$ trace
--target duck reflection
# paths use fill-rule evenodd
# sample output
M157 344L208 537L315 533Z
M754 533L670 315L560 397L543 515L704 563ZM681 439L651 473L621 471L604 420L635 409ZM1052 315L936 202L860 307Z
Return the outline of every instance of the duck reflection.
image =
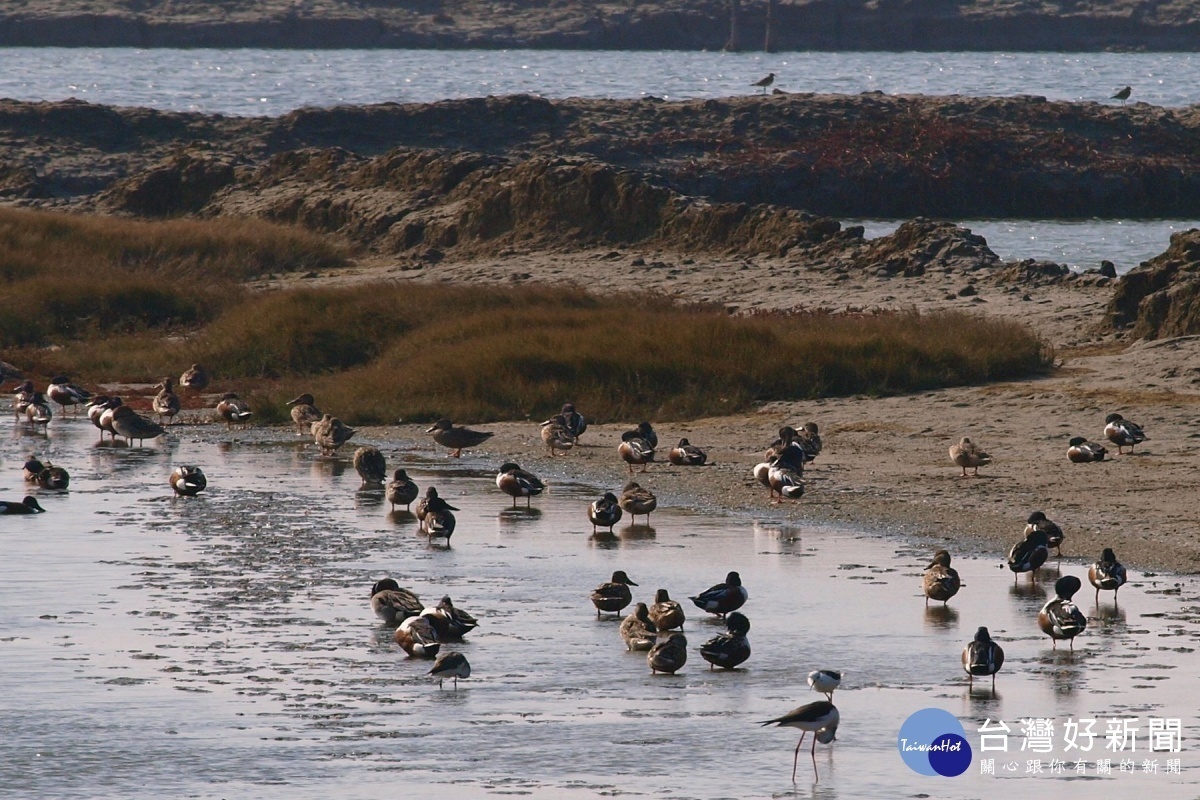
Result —
M940 605L926 606L924 610L925 626L933 630L953 630L958 627L959 613L955 608L944 604Z
M619 534L620 539L625 541L644 540L650 540L656 538L656 529L648 524L630 524L620 529Z
M542 509L535 507L518 507L506 507L497 514L497 521L501 527L514 527L529 522L534 522L538 520L542 517L543 513Z
M394 524L401 525L414 524L418 521L416 515L411 511L403 509L399 509L388 512L387 519Z

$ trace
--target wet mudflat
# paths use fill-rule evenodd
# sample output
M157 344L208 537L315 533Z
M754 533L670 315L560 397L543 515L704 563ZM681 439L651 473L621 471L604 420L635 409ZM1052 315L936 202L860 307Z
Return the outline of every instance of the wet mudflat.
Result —
M24 495L19 466L30 453L48 457L73 475L68 493L37 492L45 515L0 518L0 731L6 743L0 778L13 796L265 797L375 796L384 791L436 791L456 796L724 798L786 795L887 798L937 792L986 797L1019 790L1025 798L1143 790L1184 797L1199 793L1191 738L1200 727L1195 649L1200 645L1200 585L1191 577L1134 573L1115 607L1108 592L1097 606L1085 577L1087 558L1065 557L1032 583L1001 568L1002 554L959 554L954 542L774 523L764 497L761 520L663 508L645 525L618 524L614 536L593 536L584 507L606 488L573 481L568 456L529 511L513 508L493 484L493 463L375 441L390 461L461 508L451 547L426 542L410 513L390 512L381 492L360 492L348 449L328 460L284 429L229 433L217 426L181 426L151 447L98 446L90 423L56 418L45 438L10 422L0 445L0 497ZM426 677L431 662L407 658L370 610L369 587L387 574L432 605L445 593L481 622L461 646L475 672L455 690ZM1008 753L975 754L1020 762L1020 771L981 777L978 762L950 785L908 771L896 751L896 733L909 714L933 705L962 719L973 747L984 719L1004 719L1012 730ZM638 583L633 599L650 602L660 586L687 605L688 664L675 676L651 676L644 654L625 651L614 615L598 620L587 594L618 568ZM711 672L695 648L724 628L685 600L737 569L748 588L753 654L742 670ZM834 700L843 716L836 744L818 749L819 784L805 753L793 788L790 761L799 734L754 724L821 697L804 685L807 672L822 667L846 671ZM1053 651L1034 619L1060 571L1085 579L1078 599L1090 622L1074 651ZM968 689L958 655L979 625L986 625L1008 654L994 694L986 680ZM919 578L934 548L950 548L965 585L947 609L924 604ZM166 480L173 465L198 463L209 477L209 490L196 499L173 499ZM1181 719L1183 752L1147 753L1145 736L1150 717ZM1021 752L1021 718L1054 719L1054 753ZM1105 750L1106 719L1133 718L1141 729L1134 753ZM1071 719L1098 718L1092 752L1064 751L1061 726ZM1113 776L1072 775L1077 758L1113 758ZM1027 759L1068 759L1066 774L1024 774ZM1120 758L1135 758L1138 772L1117 774ZM1166 758L1180 758L1183 774L1164 774ZM1158 774L1142 773L1143 759L1158 759ZM642 484L657 489L653 466Z

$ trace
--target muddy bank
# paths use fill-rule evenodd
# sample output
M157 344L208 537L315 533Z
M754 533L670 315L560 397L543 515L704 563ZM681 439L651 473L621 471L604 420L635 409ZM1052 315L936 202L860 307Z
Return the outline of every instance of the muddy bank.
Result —
M1193 146L1200 129L1199 109L1050 102L1038 97L987 98L864 95L783 95L677 102L655 100L550 100L521 96L410 104L299 110L278 118L236 118L99 106L73 101L54 103L0 102L0 197L24 204L96 207L99 195L151 168L180 170L180 154L220 164L202 176L208 194L287 153L314 149L346 151L324 158L372 158L406 147L507 159L512 166L536 158L585 158L613 168L632 171L679 194L723 202L778 205L834 217L1188 217L1200 214L1200 155ZM131 205L127 210L142 214L194 212L202 199L189 194L189 201L161 209Z
M0 43L6 46L69 46L321 48L508 48L597 49L761 49L766 45L766 2L743 2L736 30L731 30L729 4L723 0L651 3L514 0L503 2L424 0L361 3L338 0L203 1L190 3L54 0L31 7L19 3L0 14ZM876 3L863 0L781 0L774 5L769 46L776 50L1081 51L1124 49L1195 51L1200 45L1200 14L1194 2L1161 3L1132 0L1110 3L1091 2L1003 3L993 0L932 3Z

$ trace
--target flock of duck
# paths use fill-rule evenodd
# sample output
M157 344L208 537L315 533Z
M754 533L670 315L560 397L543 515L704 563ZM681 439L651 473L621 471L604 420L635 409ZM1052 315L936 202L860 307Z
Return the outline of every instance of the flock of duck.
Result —
M472 615L454 606L449 595L430 608L390 577L375 582L369 596L374 613L395 630L394 641L411 657L435 659L429 674L441 682L470 677L472 667L460 651L443 652L441 644L459 641L479 624ZM52 401L63 410L82 404L101 435L139 442L162 435L182 406L171 378L163 378L151 403L157 423L123 404L119 397L96 396L58 376L41 393L26 379L15 389L14 412L35 427L50 424ZM651 673L675 674L688 660L684 607L660 587L652 603L638 602L620 624L619 633L629 651L645 651ZM362 445L353 454L353 464L365 487L382 486L392 509L418 502L414 513L430 542L440 538L448 546L456 526L453 507L430 485L423 495L404 469L395 469L388 482L386 458L378 448ZM696 607L725 621L726 631L703 642L698 651L711 668L734 669L750 658L750 620L740 611L750 596L737 571L730 571L724 581L688 598ZM768 490L771 502L796 501L804 494L804 470L823 450L818 426L810 421L800 429L784 426L752 474ZM831 699L842 673L818 669L807 676L809 685L828 699L807 704L763 723L802 730L793 760L793 782L800 748L810 731L815 776L815 744L834 742L840 716ZM1007 565L1014 574L1029 573L1030 580L1064 540L1063 530L1039 510L1028 516L1023 538L1008 552ZM1037 625L1054 643L1072 640L1086 629L1087 619L1072 599L1082 586L1080 578L1068 574L1055 581L1055 596L1038 611ZM356 432L331 414L319 412L310 393L288 402L298 433L310 435L323 455L333 456ZM586 508L594 533L600 528L611 530L625 515L648 517L658 507L655 494L631 480L620 493L606 492ZM586 419L568 402L557 415L541 423L541 439L552 457L568 453L587 429ZM992 686L1004 662L1004 650L982 626L960 654L968 678L992 676ZM947 550L938 550L922 576L925 599L947 603L963 586ZM636 466L644 473L658 451L659 439L648 421L622 434L617 453L632 475ZM631 588L638 585L619 569L589 595L598 614L621 614L633 601ZM540 478L511 461L501 465L494 480L500 492L527 504L547 487ZM443 418L425 431L454 457L487 441L494 434L458 426ZM1087 569L1087 578L1096 591L1118 591L1128 578L1112 549L1105 547L1100 558ZM66 489L70 481L66 469L32 457L24 465L25 480L47 490ZM1148 439L1140 427L1116 413L1105 418L1104 436L1122 452ZM179 465L171 473L167 482L178 496L194 496L205 490L208 480L198 465ZM948 453L965 477L991 462L990 455L965 436ZM213 411L229 426L246 424L253 412L235 393L225 393ZM1075 464L1104 460L1107 449L1082 437L1072 437L1067 455ZM708 453L682 438L668 453L670 463L681 466L703 466ZM20 501L0 501L0 514L25 514L45 511L31 495ZM209 385L208 374L195 364L178 380L181 387L198 393Z

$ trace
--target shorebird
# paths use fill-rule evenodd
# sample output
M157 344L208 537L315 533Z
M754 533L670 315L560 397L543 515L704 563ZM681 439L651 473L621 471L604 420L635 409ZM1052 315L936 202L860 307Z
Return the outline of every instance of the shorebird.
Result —
M961 580L956 570L951 567L951 556L947 550L938 550L923 577L923 587L927 606L930 599L942 601L944 604L958 592L961 586Z
M206 478L201 468L197 466L182 465L175 468L169 476L169 484L178 496L195 496L206 488L207 483Z
M631 515L632 521L636 525L636 516L641 515L646 516L646 524L649 525L649 515L657 508L657 498L651 491L642 487L635 482L629 482L623 489L622 494L618 500L620 507Z
M439 688L441 688L444 678L451 676L454 680L454 688L457 689L457 679L462 678L468 678L471 674L471 667L465 656L457 652L450 652L439 657L428 674L438 677L439 681Z
M659 632L683 627L685 620L685 616L682 606L677 602L670 599L668 591L661 588L657 590L654 603L649 609L650 618Z
M640 601L636 606L634 612L623 619L620 628L620 634L629 651L649 651L657 642L657 628L649 618L647 605Z
M1038 615L1038 624L1042 631L1051 637L1055 650L1058 640L1067 639L1073 651L1073 638L1085 629L1087 621L1085 616L1073 601L1073 596L1081 587L1081 581L1075 576L1067 575L1055 582L1055 597L1044 605Z
M653 674L661 673L674 674L685 665L687 658L687 640L683 633L674 632L665 640L657 642L650 650L647 655L647 661Z
M833 693L840 684L843 673L839 671L823 669L810 672L807 677L807 683L813 690L825 694L831 702Z
M450 456L455 457L461 457L461 452L464 448L475 447L493 436L492 432L475 431L464 427L454 427L452 422L448 419L443 418L427 429L425 433L431 433L435 442L452 450Z
M973 685L973 677L991 675L993 690L995 685L995 675L1000 669L1004 660L1004 653L1002 648L992 640L986 627L979 627L972 642L968 643L962 652L961 659L963 667L969 677L969 685Z
M598 619L602 612L613 613L618 613L632 602L632 594L629 587L638 585L630 579L624 571L618 570L613 573L610 581L601 584L591 593L590 598L597 610Z
M723 618L729 613L742 607L748 599L748 592L742 584L739 573L735 571L730 571L727 576L725 582L717 584L697 595L689 598L696 606L709 613L718 615Z
M750 85L753 87L757 87L762 88L764 94L766 93L766 89L774 83L775 75L773 72Z
M1099 604L1099 593L1101 589L1114 591L1114 606L1119 588L1127 582L1127 573L1125 568L1116 558L1114 551L1110 548L1104 548L1100 560L1089 567L1088 574L1089 581L1096 589L1096 600Z
M424 607L416 594L402 587L391 577L378 580L372 587L370 596L372 611L388 625L397 625L408 618L420 615Z
M166 431L162 426L139 414L130 407L123 405L119 405L114 408L109 424L114 437L119 436L127 440L131 444L135 439L139 441L139 446L148 438L153 439L163 435Z
M687 438L682 438L676 447L672 448L668 454L668 462L678 466L703 466L707 460L707 452L690 444Z
M404 504L407 511L410 507L412 502L418 497L419 491L417 485L408 476L405 469L396 469L393 475L393 480L386 486L386 498L390 502L393 512L397 504Z
M1129 445L1131 454L1135 445L1148 439L1140 426L1126 419L1119 413L1111 413L1105 418L1106 426L1103 433L1108 440L1118 446L1118 454L1123 454L1123 447Z
M1014 584L1018 573L1029 572L1031 579L1036 579L1036 570L1044 564L1048 557L1048 541L1046 533L1036 527L1027 526L1024 539L1013 546L1008 555L1007 561L1009 569L1014 572Z
M522 469L515 463L508 462L501 465L495 480L497 487L503 492L513 498L512 507L517 508L517 497L526 497L528 509L531 497L541 494L545 489L545 485L541 480L531 473Z
M608 527L610 534L614 526L623 517L623 512L615 495L607 491L602 497L589 505L588 510L588 519L593 525L594 534L597 527Z
M1130 86L1126 86L1120 90L1113 95L1112 95L1110 99L1118 99L1122 101L1123 106L1131 95L1132 90Z
M724 669L733 669L748 659L751 653L751 648L746 635L750 628L750 621L739 612L732 612L726 618L727 631L708 640L700 646L699 651L702 657L710 663L710 669L718 666Z
M1075 436L1070 439L1067 454L1068 459L1074 463L1082 463L1099 462L1105 459L1107 451L1102 445L1092 442L1081 436Z
M958 444L949 447L949 454L954 463L962 468L962 477L967 477L967 467L973 468L973 476L978 478L978 467L990 464L991 456L967 437L963 437Z
M1041 530L1047 537L1046 546L1056 548L1056 555L1061 556L1060 548L1065 536L1060 526L1048 519L1042 511L1035 511L1028 517L1025 532L1026 536L1033 529Z
M382 485L386 477L386 458L379 449L372 446L363 446L357 448L353 456L353 465L362 480L362 487Z
M814 769L814 783L819 780L815 759L815 749L818 739L817 734L823 731L829 731L820 741L827 743L835 738L836 729L839 723L839 712L830 701L817 701L797 708L780 717L759 723L764 726L774 724L780 727L790 727L804 731L795 749L792 780L795 781L799 750L808 732L813 732L812 756Z
M290 417L297 426L297 435L311 434L313 424L322 420L323 415L317 408L312 394L304 393L286 404L291 407Z

